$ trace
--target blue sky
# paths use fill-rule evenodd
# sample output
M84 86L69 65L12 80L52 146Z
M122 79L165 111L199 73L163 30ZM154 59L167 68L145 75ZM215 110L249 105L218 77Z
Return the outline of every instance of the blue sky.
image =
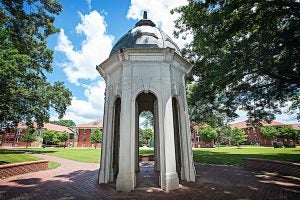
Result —
M174 27L174 21L178 16L169 14L171 9L182 5L188 4L186 0L106 0L59 0L63 7L63 11L56 17L55 26L61 30L60 33L54 35L49 38L49 48L54 49L53 73L47 75L49 81L64 81L66 86L71 90L73 94L72 105L68 107L66 114L63 119L71 119L77 123L83 123L98 119L102 119L103 114L105 83L94 67L108 58L111 49L118 39L134 26L134 25L142 16L144 10L148 11L148 17L155 23L165 32L181 47L187 42L191 41L191 36L184 40L180 38L174 39L172 34ZM278 119L288 122L296 122L295 116L281 115ZM242 120L246 118L245 113L239 112L241 116L238 120ZM55 112L51 112L51 120L57 119Z

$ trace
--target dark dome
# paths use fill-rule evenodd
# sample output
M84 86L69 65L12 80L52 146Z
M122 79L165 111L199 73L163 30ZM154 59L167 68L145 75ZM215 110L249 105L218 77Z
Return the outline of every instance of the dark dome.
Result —
M177 45L173 42L169 36L155 26L155 24L150 20L145 19L145 13L144 15L144 19L141 20L137 23L136 23L135 27L127 32L124 36L120 38L116 44L115 44L110 53L110 56L115 53L118 52L119 49L124 48L167 48L167 47L175 49L176 53L180 54L180 51Z

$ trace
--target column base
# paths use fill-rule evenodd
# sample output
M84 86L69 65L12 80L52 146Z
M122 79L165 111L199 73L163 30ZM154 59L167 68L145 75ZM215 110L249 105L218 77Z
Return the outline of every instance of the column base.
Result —
M175 190L179 188L179 179L177 174L176 172L174 173L165 174L164 180L161 180L165 182L165 184L162 184L162 189L165 189L167 191L171 190Z
M133 175L129 173L127 174L120 174L119 172L119 174L116 181L116 190L119 191L125 192L129 192L133 190L134 190L135 184L135 174Z
M104 170L99 170L99 177L98 182L99 184L104 183L108 183L108 179L107 181Z

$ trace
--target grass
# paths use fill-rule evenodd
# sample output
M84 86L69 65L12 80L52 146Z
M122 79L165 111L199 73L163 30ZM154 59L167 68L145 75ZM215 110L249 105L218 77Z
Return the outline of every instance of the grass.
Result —
M255 158L275 160L294 162L300 163L300 149L292 148L283 148L261 147L243 147L239 148L235 147L222 147L220 148L207 148L193 149L194 160L195 162L204 163L218 164L233 165L240 165L243 158Z
M41 159L24 153L23 151L9 150L0 148L0 165L16 163L27 162L41 160ZM54 169L60 166L60 164L55 162L49 161L48 166L49 169Z
M25 154L22 152L9 150L0 148L0 165L16 163L25 162L41 160L42 159L26 154Z
M48 169L54 169L59 167L60 166L61 166L59 163L51 161L49 161L48 164Z
M283 148L277 149L270 147L244 146L240 148L234 147L206 148L193 149L194 161L201 163L221 164L230 165L240 165L243 158L256 158L287 161L300 163L300 148ZM37 153L42 153L50 155L64 158L74 160L81 162L95 163L99 163L100 159L100 149L73 149L53 148L37 149L31 148L33 149L25 149L29 151L33 151ZM153 154L154 152L153 148L141 147L139 153L143 155L148 154Z
M144 147L140 147L139 150L139 154L141 155L145 155L154 154L154 149L152 148L148 148L150 147L142 146Z
M25 148L21 150L28 151L38 153L45 154L49 155L77 161L81 162L90 163L99 163L100 161L100 150L98 149L83 149L69 148L63 149L65 148L29 148L25 149Z

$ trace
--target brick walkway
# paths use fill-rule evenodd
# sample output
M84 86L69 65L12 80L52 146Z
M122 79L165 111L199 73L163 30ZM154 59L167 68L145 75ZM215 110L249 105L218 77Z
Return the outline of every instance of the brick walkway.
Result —
M142 165L140 172L137 177L138 186L136 190L128 193L116 192L113 184L107 184L97 185L97 178L99 165L83 163L45 155L37 155L41 158L62 163L61 167L51 170L26 174L9 178L4 180L0 180L0 199L37 199L41 200L54 199L151 199L178 199L182 200L187 199L252 199L300 199L300 178L279 176L275 174L250 170L247 170L241 167L228 166L206 165L196 164L197 174L197 179L196 183L181 182L180 189L175 191L167 192L163 191L157 186L158 182L157 174L153 170L153 166L147 163Z

